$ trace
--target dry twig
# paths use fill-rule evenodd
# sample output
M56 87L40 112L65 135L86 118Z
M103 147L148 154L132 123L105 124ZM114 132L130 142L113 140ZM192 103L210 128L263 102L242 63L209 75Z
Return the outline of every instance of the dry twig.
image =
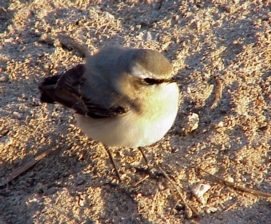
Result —
M227 181L212 174L198 167L198 169L202 171L215 178L225 185L225 186L233 188L235 190L237 190L253 194L254 195L262 197L269 197L267 198L271 197L271 194L267 193L266 193L249 188L244 187L240 186L239 186L235 183Z
M0 180L0 186L4 186L27 170L33 166L39 161L48 155L52 152L58 149L60 149L56 147L51 149L50 149L44 152L32 159L26 163L22 165L17 168L12 172L4 177L3 176Z
M189 213L186 215L189 217L187 218L191 218L190 216L192 215L188 215L188 214L192 212L189 211L192 211L197 217L198 215L198 213L196 209L186 201L179 189L176 183L174 182L176 181L171 180L169 176L167 174L162 168L161 166L157 165L158 168L163 174L170 183L172 186L177 192L182 201L182 202L186 208L188 210L185 212Z

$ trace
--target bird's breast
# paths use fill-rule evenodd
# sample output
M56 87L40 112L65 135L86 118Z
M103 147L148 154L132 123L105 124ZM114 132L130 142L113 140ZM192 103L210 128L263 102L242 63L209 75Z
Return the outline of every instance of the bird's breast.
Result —
M138 99L142 105L140 112L131 109L130 111L122 115L114 117L96 119L77 114L76 115L77 122L82 131L92 139L97 140L108 146L129 147L137 147L150 145L160 140L167 132L171 127L176 117L178 109L179 91L178 87L176 83L165 83L158 86L149 94L147 98Z

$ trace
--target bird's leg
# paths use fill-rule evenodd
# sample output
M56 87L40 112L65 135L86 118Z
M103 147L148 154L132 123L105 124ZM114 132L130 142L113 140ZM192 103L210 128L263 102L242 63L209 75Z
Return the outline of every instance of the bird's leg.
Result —
M147 169L139 169L142 173L142 171L146 173L147 173L145 177L144 177L140 180L135 183L134 186L136 186L140 183L144 181L146 179L151 176L153 178L157 179L162 174L157 167L152 164L149 163L149 161L146 156L144 152L142 147L138 147L138 148L140 151L146 163L147 167Z
M148 168L146 169L149 170L150 173L151 171L154 167L154 165L150 163L149 162L149 161L146 156L144 152L142 147L138 147L138 148L140 151L145 161ZM156 171L158 171L157 169ZM154 175L156 175L155 173ZM159 176L159 173L158 174Z
M120 182L121 182L121 178L117 168L116 164L109 148L105 146L104 147L108 154L112 164L113 164L115 171Z
M147 165L149 166L149 162L146 156L143 151L142 147L138 147L138 148L140 151Z

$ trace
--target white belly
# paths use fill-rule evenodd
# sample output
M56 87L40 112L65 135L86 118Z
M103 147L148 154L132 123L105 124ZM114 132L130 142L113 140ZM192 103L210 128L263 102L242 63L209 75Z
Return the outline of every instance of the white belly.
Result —
M178 105L179 91L178 86L174 83L160 85L153 96L149 96L145 107L143 113L138 113L132 110L125 114L117 117L96 119L77 114L75 114L78 125L86 135L88 135L91 139L99 141L108 146L131 147L147 146L159 141L167 132L171 127L176 117L178 109Z

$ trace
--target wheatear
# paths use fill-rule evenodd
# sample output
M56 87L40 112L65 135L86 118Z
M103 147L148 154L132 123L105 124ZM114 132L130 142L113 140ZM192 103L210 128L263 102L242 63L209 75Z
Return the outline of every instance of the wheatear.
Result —
M167 132L171 127L176 117L178 109L179 90L177 85L173 78L172 67L168 60L160 53L154 50L144 49L137 49L114 47L110 47L104 49L92 56L88 57L84 65L80 64L61 75L52 76L45 79L39 86L41 94L41 102L52 103L57 102L74 110L77 123L84 133L88 135L91 139L101 141L105 146L132 147L138 147L150 145L160 140Z

